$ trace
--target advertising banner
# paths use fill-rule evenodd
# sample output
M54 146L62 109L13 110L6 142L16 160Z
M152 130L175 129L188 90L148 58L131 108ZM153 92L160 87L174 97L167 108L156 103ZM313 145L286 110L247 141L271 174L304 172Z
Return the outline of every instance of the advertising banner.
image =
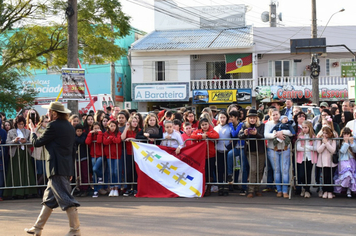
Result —
M269 102L273 100L279 100L284 101L287 99L291 99L295 102L307 102L311 101L312 97L312 85L300 86L286 85L288 86L260 86L256 87L256 100L260 102ZM348 99L348 90L347 85L334 85L330 86L320 85L319 90L319 97L321 101L338 101Z
M156 101L160 102L185 101L189 101L189 83L181 82L175 83L133 83L133 101L140 102L151 102Z
M65 99L84 99L85 97L85 70L83 69L71 68L63 68L62 71L62 80L63 92L62 97Z
M231 103L236 102L242 104L248 104L252 103L251 90L252 89L233 89L229 90L194 90L192 91L193 95L193 104L203 104L220 103L218 104L225 103Z

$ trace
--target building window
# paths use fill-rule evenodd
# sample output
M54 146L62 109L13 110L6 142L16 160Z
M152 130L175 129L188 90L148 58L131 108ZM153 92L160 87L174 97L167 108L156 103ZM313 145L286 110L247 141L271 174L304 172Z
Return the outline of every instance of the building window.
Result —
M207 79L230 79L230 75L225 73L225 61L219 61L215 62L206 62L206 75Z
M341 63L344 62L350 62L353 60L351 59L344 58L340 59L326 59L326 75L329 76L341 76Z
M155 64L155 80L158 81L165 81L165 62L163 61L156 61Z
M286 77L291 76L294 74L292 70L292 65L290 61L285 61L281 60L283 61L269 61L269 76L272 77L276 76L277 77Z

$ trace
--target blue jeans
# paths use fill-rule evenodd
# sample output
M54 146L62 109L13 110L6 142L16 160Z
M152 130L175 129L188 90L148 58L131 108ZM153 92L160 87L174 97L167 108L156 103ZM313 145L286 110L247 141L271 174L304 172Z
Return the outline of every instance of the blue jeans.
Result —
M274 151L273 149L267 148L268 156L269 159L272 165L272 166L274 173L274 179L276 184L282 183L287 185L277 185L276 187L278 192L288 193L289 178L290 158L290 149L287 150L282 152L283 151Z
M249 172L249 164L245 154L244 148L234 148L228 152L227 159L227 171L228 175L232 175L233 174L234 160L234 156L238 156L240 158L240 162L242 167L242 183L247 183ZM235 178L236 182L238 182L239 170L237 170L235 176L237 176L237 178ZM245 190L247 190L247 186L246 185L242 185L242 189Z
M118 160L120 159L108 159L108 164L110 176L109 180L112 184L110 186L113 187L119 187L118 182ZM114 184L115 182L115 185L112 185Z
M103 169L102 171L103 165L103 158L101 157L97 157L99 158L92 158L93 174L94 172L93 178L93 182L96 183L97 183L98 179L96 178L103 178ZM103 187L100 185L94 185L94 191L96 192Z

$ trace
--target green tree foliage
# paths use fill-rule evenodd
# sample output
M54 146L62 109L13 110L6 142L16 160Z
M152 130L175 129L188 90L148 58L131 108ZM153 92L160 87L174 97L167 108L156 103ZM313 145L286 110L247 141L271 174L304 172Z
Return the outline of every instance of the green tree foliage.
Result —
M66 0L14 0L0 1L0 44L2 64L0 66L0 76L5 79L7 74L16 73L16 79L10 80L9 83L17 83L24 75L28 76L33 69L59 69L67 64L67 20L66 12L69 13L72 9L68 4ZM130 30L129 21L130 17L123 13L121 9L121 3L117 0L78 0L78 24L79 58L82 62L90 64L94 63L101 64L118 60L128 52L124 49L115 44L114 40L124 37L129 34ZM8 87L5 88L5 83L0 82L0 98L2 98L3 94L6 89L15 93L12 89L20 89L6 84ZM10 104L10 99L5 104ZM21 106L20 100L17 105Z
M0 72L0 86L1 90L0 95L0 111L8 113L12 113L17 110L18 110L27 106L31 106L34 102L34 96L37 94L33 88L29 87L26 88L26 86L22 84L21 78L20 74L16 71L12 70L12 71L9 70L5 72Z

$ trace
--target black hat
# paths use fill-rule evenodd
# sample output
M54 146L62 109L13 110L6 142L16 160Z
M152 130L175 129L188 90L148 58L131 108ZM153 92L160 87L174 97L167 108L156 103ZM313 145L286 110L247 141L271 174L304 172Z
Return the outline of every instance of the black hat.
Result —
M255 109L250 109L248 112L247 117L254 116L259 116L257 114L257 110Z

